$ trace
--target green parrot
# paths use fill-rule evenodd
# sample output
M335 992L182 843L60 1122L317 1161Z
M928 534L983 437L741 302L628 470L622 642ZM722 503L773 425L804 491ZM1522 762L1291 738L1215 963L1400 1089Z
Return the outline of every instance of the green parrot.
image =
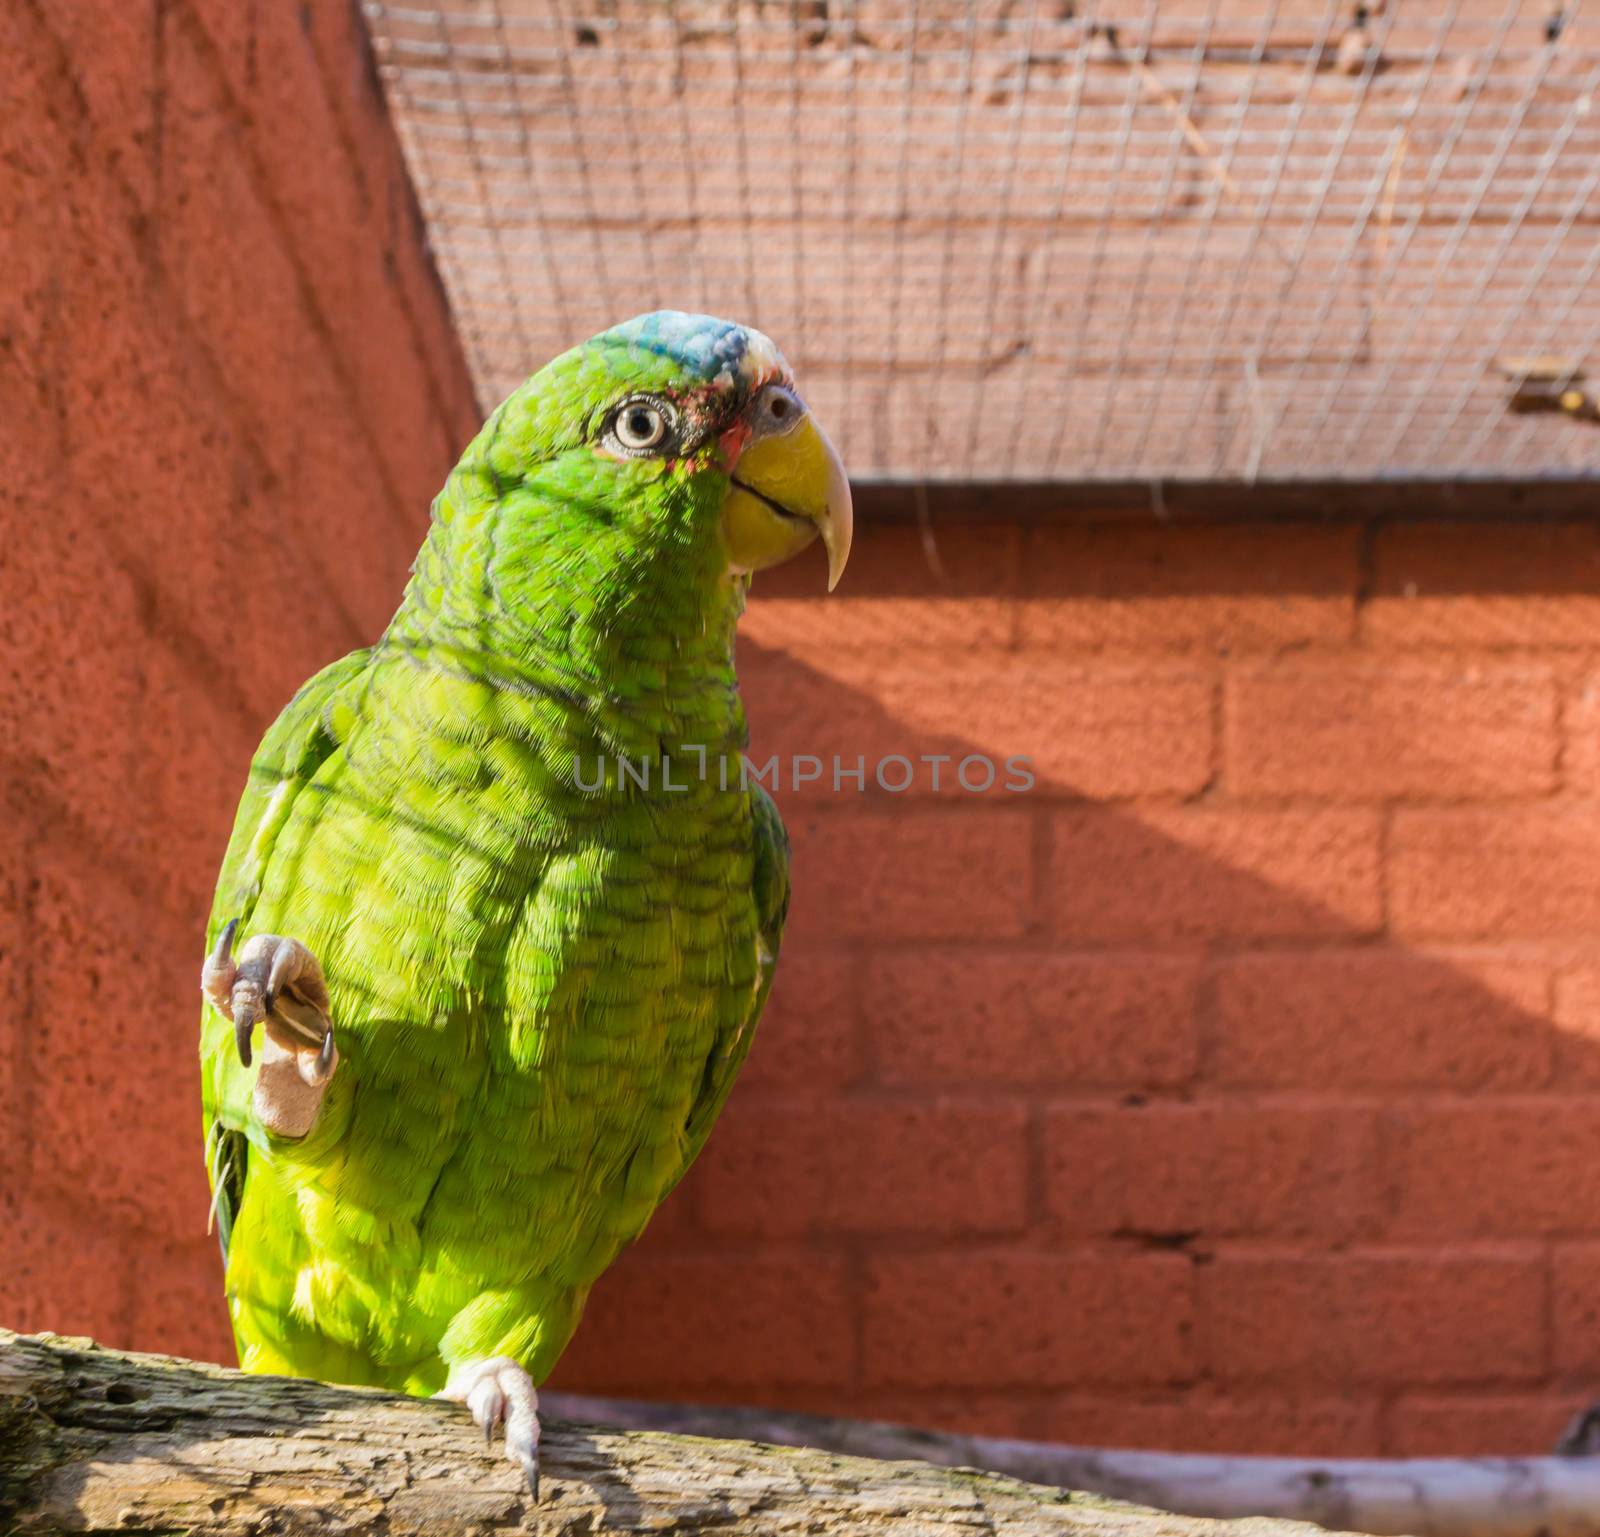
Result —
M745 1056L772 981L789 894L788 841L772 800L741 771L747 730L733 667L733 636L751 574L823 539L833 588L848 558L852 526L849 482L775 346L758 331L704 316L659 311L616 326L550 362L496 409L447 480L398 612L379 641L321 670L288 704L257 750L221 871L207 937L201 1051L206 1154L231 1319L243 1368L462 1400L488 1435L497 1422L537 1493L537 1392L572 1335L594 1280L642 1228L700 1151Z

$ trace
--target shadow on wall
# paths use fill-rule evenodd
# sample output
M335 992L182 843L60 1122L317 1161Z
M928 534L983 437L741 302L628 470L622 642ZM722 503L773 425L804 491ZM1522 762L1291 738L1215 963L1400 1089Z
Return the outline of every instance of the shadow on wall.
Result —
M1591 941L1600 924L1596 646L1600 608L1592 531L1506 528L947 529L937 539L946 579L931 576L914 530L868 528L842 595L826 601L811 564L762 579L740 654L757 758L784 761L783 809L795 843L795 901L775 998L745 1075L697 1171L600 1287L557 1382L573 1390L793 1407L1081 1442L1337 1454L1548 1449L1565 1414L1600 1388L1600 988ZM41 937L28 956L36 1032L23 1144L34 1177L0 1293L9 1321L228 1360L217 1261L204 1227L187 928L159 909L148 870L125 870L131 895L86 923L78 895L95 876L94 850L53 840L27 907ZM927 773L906 794L790 782L797 753L873 764L890 754L1030 755L1039 781L1030 793L934 793ZM139 1010L120 987L128 952L155 957Z
M796 899L772 1009L741 1085L700 1166L635 1252L602 1283L558 1381L592 1392L762 1403L1089 1443L1336 1454L1549 1451L1566 1416L1600 1386L1600 988L1591 941L1600 919L1591 674L1600 628L1592 531L1441 527L941 531L942 583L928 573L914 531L873 531L843 601L815 602L791 573L753 601L740 661L757 762L779 755L795 856ZM789 781L795 753L871 765L890 754L1004 757L1031 754L1039 784L1028 794L931 793L929 765L907 793Z

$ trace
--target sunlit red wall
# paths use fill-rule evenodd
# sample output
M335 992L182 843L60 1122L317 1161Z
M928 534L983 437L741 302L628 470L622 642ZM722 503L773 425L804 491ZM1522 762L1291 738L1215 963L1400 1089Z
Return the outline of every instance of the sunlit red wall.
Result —
M772 1015L704 1162L635 1252L602 1283L560 1380L616 1393L764 1401L1027 1436L1155 1446L1361 1454L1550 1450L1564 1418L1600 1386L1600 542L1593 525L1405 525L935 529L937 576L914 529L867 528L840 596L820 599L818 566L763 581L746 623L742 668L757 754L1032 756L1039 784L1026 794L899 794L809 786L780 797L795 841L796 900Z
M825 600L815 559L760 581L740 649L756 753L822 757L823 783L780 793L795 843L795 902L775 1003L703 1164L601 1287L557 1382L598 1392L772 1404L1089 1442L1337 1453L1542 1450L1600 1378L1600 546L1592 526L1519 522L1087 528L1062 520L936 525L933 536L866 522L842 593ZM306 674L382 628L423 527L427 502L476 417L392 138L347 9L169 1L95 8L36 1L0 9L0 54L15 63L0 124L0 721L0 1323L227 1359L217 1256L205 1232L194 1047L199 929L245 765L264 726ZM1026 792L832 787L831 759L1028 754L1038 783Z
M208 0L26 1L0 6L6 105L0 112L0 1105L0 1321L218 1357L228 1349L196 1139L196 947L245 770L266 724L309 673L382 629L426 524L428 501L474 425L477 412L353 7Z

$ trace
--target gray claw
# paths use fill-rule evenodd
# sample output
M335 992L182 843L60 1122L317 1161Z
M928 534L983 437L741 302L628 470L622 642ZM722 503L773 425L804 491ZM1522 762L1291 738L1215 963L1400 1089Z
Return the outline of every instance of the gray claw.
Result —
M540 1467L537 1455L529 1462L524 1464L524 1471L529 1483L531 1500L534 1505L538 1504L540 1487Z
M323 1039L318 1055L316 1064L318 1075L325 1080L329 1075L332 1067L334 1048L334 1032L330 1023Z
M228 921L219 934L202 972L202 985L218 1006L223 1007L223 998L218 994L231 988L237 976L232 960L233 942L241 920L235 918ZM233 1014L236 1045L243 1065L248 1068L251 1063L250 1034L253 1023L249 1008L235 1003Z
M211 959L219 965L230 958L233 940L241 919L235 918L229 921L221 932L212 953Z

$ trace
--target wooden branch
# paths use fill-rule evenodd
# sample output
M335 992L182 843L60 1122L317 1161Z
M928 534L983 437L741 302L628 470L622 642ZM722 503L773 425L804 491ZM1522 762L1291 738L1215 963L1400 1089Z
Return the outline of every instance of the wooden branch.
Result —
M30 1537L46 1533L365 1534L674 1532L736 1534L1014 1533L1021 1537L1300 1537L1308 1529L1277 1518L1234 1525L1211 1517L1294 1516L1371 1532L1436 1537L1600 1537L1600 1458L1441 1460L1384 1463L1112 1452L949 1435L822 1417L631 1403L547 1394L543 1499L533 1512L518 1469L484 1443L461 1408L369 1391L246 1375L214 1366L105 1350L86 1340L18 1337L0 1329L0 1531Z
M519 1470L485 1443L460 1407L380 1393L242 1373L164 1357L118 1353L79 1339L0 1333L0 1531L27 1537L66 1532L242 1537L244 1533L413 1536L515 1531L759 1534L902 1534L932 1537L1004 1532L1010 1537L1294 1537L1304 1529L1260 1521L1238 1528L1029 1485L987 1473L844 1457L822 1452L549 1422L544 1440L543 1495L533 1512Z
M1569 1453L1545 1458L1346 1460L1182 1454L1095 1449L931 1432L898 1426L808 1415L623 1401L550 1393L545 1400L552 1414L639 1429L812 1447L851 1455L983 1468L1037 1484L1070 1488L1193 1516L1225 1519L1255 1516L1301 1521L1396 1537L1600 1537L1600 1458ZM1580 1415L1562 1443L1575 1451L1588 1448L1587 1419ZM1600 1423L1600 1404L1590 1414Z

